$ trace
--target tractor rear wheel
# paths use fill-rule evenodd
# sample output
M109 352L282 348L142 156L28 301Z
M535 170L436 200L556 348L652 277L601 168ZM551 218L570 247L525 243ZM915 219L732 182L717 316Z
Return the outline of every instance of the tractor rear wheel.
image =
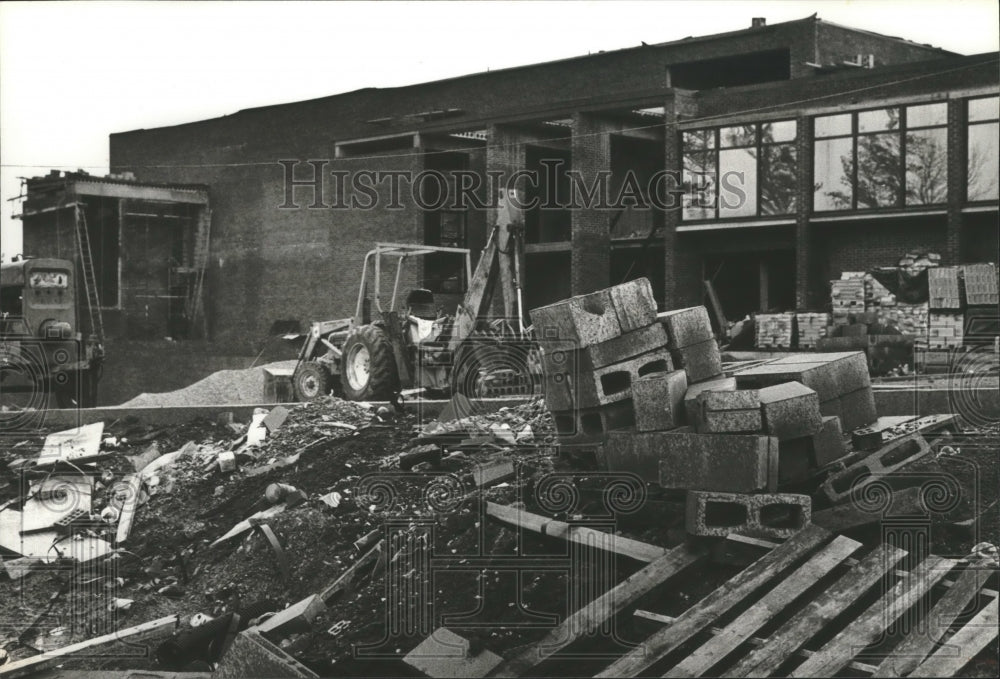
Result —
M313 401L327 395L330 391L330 375L325 366L315 361L307 361L299 364L293 375L293 390L297 401Z
M399 380L395 358L388 335L382 327L370 324L355 329L345 340L342 349L341 382L346 399L356 401L389 399L398 389Z

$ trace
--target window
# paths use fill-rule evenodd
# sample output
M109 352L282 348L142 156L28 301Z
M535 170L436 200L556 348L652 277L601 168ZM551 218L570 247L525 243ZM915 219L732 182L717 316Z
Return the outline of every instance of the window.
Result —
M967 149L967 200L972 201L997 200L1000 196L998 189L998 182L1000 150L1000 98L995 97L968 100L967 105L968 134Z
M820 211L887 208L945 203L947 195L947 103L931 103L904 107L889 107L859 112L816 117L814 133L814 189L813 210Z
M691 131L683 133L684 206L683 219L690 220L724 218L743 218L794 213L795 208L795 185L797 170L795 142L797 130L795 121L779 121Z

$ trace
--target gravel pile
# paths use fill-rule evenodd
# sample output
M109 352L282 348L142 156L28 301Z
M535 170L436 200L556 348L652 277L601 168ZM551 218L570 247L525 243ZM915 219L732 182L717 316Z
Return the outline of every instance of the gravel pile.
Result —
M120 405L131 407L200 405L213 404L252 404L264 402L264 368L295 368L296 360L287 360L241 370L224 370L216 372L195 383L175 391L159 393L143 393Z

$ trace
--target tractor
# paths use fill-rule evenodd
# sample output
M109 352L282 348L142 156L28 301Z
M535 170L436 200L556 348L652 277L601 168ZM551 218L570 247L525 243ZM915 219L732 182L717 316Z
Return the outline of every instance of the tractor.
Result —
M292 380L297 401L313 401L334 391L348 400L361 401L394 399L402 390L421 388L430 396L445 396L458 392L468 395L496 395L533 389L539 371L536 350L523 321L520 274L523 252L523 216L509 194L500 196L495 224L474 272L469 249L414 244L378 243L365 256L355 311L352 317L311 323L309 334L300 351ZM401 301L399 287L406 262L434 253L447 253L464 258L467 290L452 316L435 309L433 293L423 288L413 289ZM393 288L386 305L382 292L383 259L396 260ZM497 285L502 289L504 317L492 319L488 316ZM369 279L374 310L369 309Z

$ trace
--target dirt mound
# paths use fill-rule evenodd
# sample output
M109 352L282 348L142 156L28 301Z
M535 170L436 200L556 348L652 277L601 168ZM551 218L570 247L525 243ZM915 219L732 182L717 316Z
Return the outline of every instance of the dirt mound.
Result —
M120 405L131 407L200 405L207 404L252 404L264 402L264 368L294 368L296 360L276 362L241 370L222 370L214 373L193 384L178 390L160 393L143 393Z

